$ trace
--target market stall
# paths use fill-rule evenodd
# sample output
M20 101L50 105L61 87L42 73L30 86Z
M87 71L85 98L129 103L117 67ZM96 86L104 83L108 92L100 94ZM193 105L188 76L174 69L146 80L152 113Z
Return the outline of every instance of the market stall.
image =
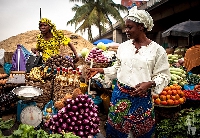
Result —
M163 90L159 95L153 95L153 100L155 107L156 118L157 124L157 137L165 137L169 138L174 136L181 137L199 137L199 121L196 119L199 117L200 101L199 99L200 95L199 87L200 81L200 74L194 74L190 72L187 72L187 69L183 65L177 64L180 59L184 58L185 53L186 49L184 48L177 48L174 53L168 54L168 59L170 68L171 78L170 84L166 87Z
M81 52L80 65L74 65L72 56L66 56L56 55L50 58L41 66L33 67L30 72L18 71L11 71L10 74L0 74L1 106L1 117L2 117L8 114L15 114L15 118L7 121L1 119L1 123L6 125L6 127L0 129L4 134L24 136L23 135L45 136L49 137L54 136L62 137L69 136L69 138L95 136L101 133L105 134L104 125L107 119L106 116L102 122L101 114L107 116L110 103L110 99L112 94L112 90L117 80L112 80L106 76L106 75L94 72L88 72L88 68L93 67L108 67L113 65L116 59L116 50L111 50L104 44L101 43L90 50L84 47ZM185 113L185 109L198 111L199 107L199 92L200 78L199 74L191 74L182 66L177 67L176 64L180 58L183 58L184 53L177 50L175 53L168 55L171 77L170 84L158 95L154 94L152 98L154 105L156 120L157 125L158 123L158 135L163 135L162 126L164 119L175 119L180 122L180 114ZM20 130L20 135L15 131ZM7 128L11 128L9 134ZM27 134L23 133L25 130ZM173 127L176 127L175 123Z
M96 84L97 80L86 78L88 77L87 68L91 66L108 67L112 62L108 52L105 48L99 46L89 51L87 49L85 53L83 49L81 60L82 60L81 65L75 65L73 62L73 56L66 56L56 55L51 57L42 65L38 66L34 66L27 71L14 71L10 70L7 74L2 72L0 79L1 89L1 117L4 118L10 114L14 114L14 118L1 120L1 123L6 125L8 123L10 127L9 131L5 128L1 127L1 132L7 136L10 135L17 136L16 132L19 130L25 131L26 129L33 130L34 128L34 134L30 134L29 132L18 134L21 136L25 135L29 136L32 135L39 136L39 132L43 133L46 136L55 135L60 136L81 137L96 136L100 131L100 123L99 113L104 110L103 114L108 113L109 102L109 98L103 91L109 92L105 89ZM21 62L18 62L18 67L19 67ZM101 125L104 126L105 122ZM20 60L19 56L16 56ZM95 75L89 77L94 77Z

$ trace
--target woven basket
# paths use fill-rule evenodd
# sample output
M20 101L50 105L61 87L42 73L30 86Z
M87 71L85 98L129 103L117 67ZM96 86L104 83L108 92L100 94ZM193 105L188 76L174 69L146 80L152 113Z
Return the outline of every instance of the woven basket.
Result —
M71 86L63 86L59 84L61 83L54 82L54 86L53 99L54 101L58 101L64 98L66 94L72 94L74 89L80 86L69 85Z
M43 104L43 105L47 103L51 100L52 90L52 81L46 81L44 84L40 82L28 81L26 81L26 86L30 86L37 87L43 90L43 94L39 96L39 97L34 100L35 102L39 104Z
M93 66L91 67L96 68L107 68L109 65L109 63L101 63L93 62ZM86 65L90 66L91 62L86 62Z

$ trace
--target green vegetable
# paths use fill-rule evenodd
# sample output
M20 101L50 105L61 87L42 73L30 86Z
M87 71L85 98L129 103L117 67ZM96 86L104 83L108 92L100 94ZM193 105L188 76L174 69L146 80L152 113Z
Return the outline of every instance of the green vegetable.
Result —
M184 109L179 112L176 118L171 119L167 119L161 120L161 122L157 124L156 129L158 136L158 138L189 138L195 138L199 137L200 131L200 109L194 109L190 108L192 109ZM194 134L193 134L187 131L192 127L197 129L196 130Z
M175 59L174 62L177 63L178 61L178 59Z
M3 136L1 129L0 132L0 138L4 137Z
M172 56L171 59L176 60L178 60L178 56Z
M168 54L168 57L169 59L174 56L172 54Z
M14 125L14 121L15 120L11 119L4 121L1 117L0 120L0 129L9 129Z
M81 52L81 55L84 59L89 52L89 49L85 48L83 48Z
M180 76L184 73L177 71L170 71L171 74L175 74Z
M13 136L17 138L22 138L20 137L27 138L33 138L37 135L36 131L35 131L33 126L28 125L24 124L20 124L18 130L16 130L13 132Z
M195 74L188 74L187 73L186 78L189 84L192 84L196 85L200 83L200 76Z
M184 70L179 68L171 67L170 66L170 71L173 71L180 72L184 73Z
M171 74L171 80L173 81L177 81L178 80L177 77Z
M175 74L171 74L171 76L173 76L177 78L178 79L182 79L182 77L180 77L180 76Z
M184 78L186 77L186 74L182 74L181 77Z
M36 130L35 131L34 127L26 124L20 124L17 130L14 131L12 135L8 136L3 136L1 130L0 133L0 138L79 138L81 137L77 136L70 132L71 133L55 134L49 134L43 130L42 129Z
M178 81L172 81L172 84L178 84Z

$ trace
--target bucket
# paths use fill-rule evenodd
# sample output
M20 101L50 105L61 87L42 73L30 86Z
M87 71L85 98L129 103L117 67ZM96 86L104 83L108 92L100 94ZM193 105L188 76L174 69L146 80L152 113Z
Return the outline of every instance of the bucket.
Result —
M106 114L108 114L110 103L110 98L109 94L103 93L101 96L101 98L103 102L104 110Z
M88 85L85 83L80 83L80 89L84 95L88 90Z

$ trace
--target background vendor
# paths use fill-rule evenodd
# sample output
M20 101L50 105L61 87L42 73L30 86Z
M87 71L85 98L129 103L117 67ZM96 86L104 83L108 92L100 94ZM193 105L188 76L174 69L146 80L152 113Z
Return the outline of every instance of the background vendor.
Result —
M178 63L181 65L183 65L186 69L188 73L189 71L193 73L194 74L200 74L200 35L195 35L193 38L193 46L186 51L184 58L180 59Z
M75 56L74 63L78 62L79 58L75 48L74 47L70 42L70 38L65 37L63 32L60 30L56 30L56 25L50 22L52 21L46 18L41 18L41 19L39 22L39 29L41 33L38 37L37 35L37 41L36 48L32 48L31 51L36 54L38 55L40 51L42 54L43 60L45 61L53 55L56 55L60 54L60 48L62 45L64 46L68 45L71 49L73 52Z

